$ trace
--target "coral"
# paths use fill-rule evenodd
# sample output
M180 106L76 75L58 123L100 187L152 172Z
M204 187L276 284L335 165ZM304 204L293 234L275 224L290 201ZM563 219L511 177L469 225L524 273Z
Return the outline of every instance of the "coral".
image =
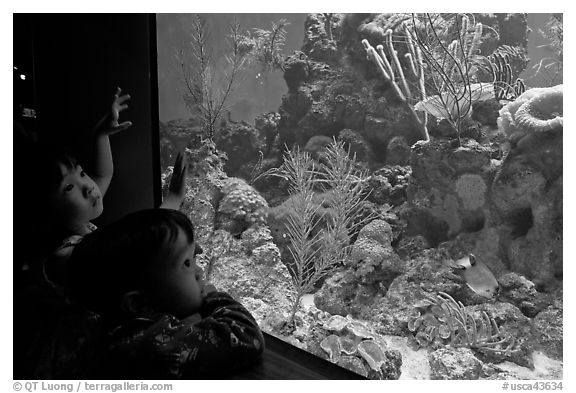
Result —
M303 150L309 154L312 158L316 160L320 160L323 156L326 149L333 141L333 139L327 136L317 135L319 136L314 136L309 139L305 146Z
M385 287L397 276L402 272L401 261L390 246L385 246L370 238L363 237L359 237L354 244L349 258L345 264L353 268L353 275L358 279L365 284L377 283L381 286Z
M337 363L337 365L344 368L363 376L367 378L368 374L367 371L361 360L355 356L348 356L344 355L346 356L341 356Z
M482 370L482 362L476 358L472 352L466 348L442 348L437 350L429 355L429 362L433 379L452 380L475 380L479 378Z
M349 316L345 318L341 316L335 315L322 323L324 328L333 333L324 338L319 345L328 355L329 360L371 379L398 379L401 373L402 357L399 351L386 349L381 337L374 333L363 323L353 319ZM364 365L368 363L368 370Z
M478 121L482 125L486 125L492 128L497 128L497 121L499 114L499 112L503 105L499 101L492 99L493 100L480 101L473 104L472 119Z
M357 321L351 320L346 327L346 328L351 335L356 340L354 341L359 341L363 339L374 339L374 336L368 329L364 324Z
M433 200L436 202L431 206L430 213L437 218L444 221L448 226L448 231L447 235L449 238L460 232L461 228L461 218L459 214L459 202L457 197L452 194L445 194L443 197L439 190L433 188Z
M343 14L309 14L305 22L305 33L302 51L315 60L324 61L329 63L339 60L338 52L338 48L333 38L340 35L340 25Z
M561 301L559 307L551 306L537 315L532 322L532 336L535 342L535 349L540 350L552 358L562 360L563 356L563 311Z
M526 91L513 101L504 106L500 111L500 116L498 120L499 129L505 133L510 139L517 139L529 133L557 129L563 126L562 108L563 100L563 85L559 85L554 87L542 88L533 88Z
M545 131L563 127L563 85L559 85L544 91L523 103L518 109L515 116L516 124L521 127L527 132L532 132Z
M399 242L398 246L396 247L396 251L401 258L406 259L412 259L419 254L424 250L429 248L430 246L427 240L422 236L418 235L416 236L406 237L402 237Z
M329 320L324 323L324 327L326 330L340 332L347 326L350 321L346 318L339 315L333 315Z
M329 356L329 360L336 363L339 359L341 350L339 338L337 335L328 335L325 339L321 341L320 346Z
M375 341L371 340L367 340L359 343L358 346L358 351L363 358L364 358L371 368L372 370L377 371L379 370L381 365L385 363L385 356L383 351L379 345Z
M371 239L377 242L381 245L385 247L390 247L393 239L393 235L391 226L387 222L383 220L378 219L372 221L364 226L360 231L358 235L358 239L362 238Z
M523 314L533 319L537 314L550 305L551 302L550 295L538 292L534 283L518 273L511 272L498 277L498 281L500 286L499 300L508 302L517 306Z
M242 244L247 251L250 252L256 248L264 245L272 241L273 239L269 228L264 226L250 227L241 234Z
M238 178L229 178L224 181L222 189L223 196L218 207L218 224L219 228L224 229L233 234L240 234L250 227L261 225L265 225L267 221L268 205L265 199L252 187L243 180Z
M255 262L260 264L273 265L281 262L281 258L279 248L272 242L270 242L255 248L252 251L252 256Z
M398 58L397 53L393 46L392 30L388 29L384 35L392 65L385 54L383 45L378 45L376 49L372 47L367 39L363 39L361 43L366 51L368 60L372 60L379 70L385 81L391 85L397 97L404 105L411 115L411 117L418 126L421 136L424 141L429 141L428 131L426 127L426 117L421 117L415 112L414 108L408 101L412 96L409 87ZM420 82L420 89L422 97L425 97L424 84L424 76L422 59L422 55L420 49L414 46L409 38L406 43L410 51L410 56L407 56L411 65L410 69L418 78ZM398 74L400 85L396 83L394 68ZM410 38L410 33L406 31L406 36Z
M415 333L417 341L420 345L425 346L431 343L445 343L449 340L450 345L456 347L467 347L482 353L494 353L508 356L518 352L515 339L501 331L493 318L489 317L486 312L482 310L480 319L474 318L460 302L456 302L450 295L441 292L435 296L428 296L415 306L417 312L408 322L408 329Z
M457 193L465 209L473 210L484 206L485 200L485 195L487 188L484 180L480 175L472 174L463 174L456 180L455 187Z
M428 144L417 144L413 146L411 155L412 173L407 192L409 206L404 212L405 216L408 220L409 235L422 235L434 246L441 242L448 240L463 232L472 232L477 231L483 227L487 218L487 208L480 208L481 199L473 199L480 196L472 196L471 191L466 188L468 180L473 180L470 185L482 187L482 181L488 186L492 174L491 157L492 152L490 148L470 139L463 139L460 147L456 148L450 145L450 139L432 139ZM462 175L466 175L460 181L459 188L467 203L476 209L470 209L465 206L458 194L456 187L456 182ZM469 177L473 175L480 177Z
M339 131L338 139L344 142L347 151L348 149L350 157L354 157L358 162L369 162L372 158L373 153L372 152L370 146L361 134L358 132L348 128Z
M225 168L226 172L231 176L238 174L238 170L246 163L255 161L259 156L258 152L266 150L264 138L261 137L259 131L253 126L245 122L226 122L221 124L214 136L214 139L218 149L225 152L228 158Z
M397 165L402 166L409 165L410 155L410 147L406 140L403 136L394 136L389 142L386 148L386 165Z
M407 189L412 173L412 168L408 166L392 165L394 166L386 166L373 172L372 178L374 178L376 184L379 177L384 177L389 185L389 186L384 182L380 180L384 189L372 187L374 193L382 193L381 198L388 197L383 202L378 204L388 203L393 206L398 206L405 202L407 198Z
M368 310L385 292L385 287L380 282L376 281L367 285L359 284L357 278L347 270L342 270L337 272L332 276L327 278L320 289L314 295L314 303L318 308L333 314L348 315L346 314L359 315L364 310Z
M272 149L277 136L278 136L278 127L281 117L279 113L275 112L269 112L257 116L254 120L256 129L260 130L260 132L264 134L265 138L266 148L266 153L269 153Z
M345 337L341 337L339 338L340 342L342 354L343 353L347 355L353 355L357 353L357 345L355 341L349 338Z

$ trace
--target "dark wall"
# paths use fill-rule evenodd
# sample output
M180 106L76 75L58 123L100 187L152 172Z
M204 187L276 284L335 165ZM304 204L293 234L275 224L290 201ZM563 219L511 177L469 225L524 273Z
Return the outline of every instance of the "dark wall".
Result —
M120 121L132 120L133 126L128 130L110 137L114 160L115 170L113 179L104 201L104 213L95 223L101 226L129 212L154 206L155 181L160 178L156 160L158 154L157 141L157 124L156 73L155 60L151 62L151 54L155 52L155 40L150 39L152 33L155 38L155 20L146 14L36 14L36 15L14 15L15 47L29 48L31 39L34 91L33 104L36 114L33 126L40 140L48 141L69 147L78 157L80 161L90 161L90 150L87 146L85 134L109 109L117 85L132 96L128 110L122 112ZM23 68L28 59L23 54ZM24 54L31 52L23 49Z

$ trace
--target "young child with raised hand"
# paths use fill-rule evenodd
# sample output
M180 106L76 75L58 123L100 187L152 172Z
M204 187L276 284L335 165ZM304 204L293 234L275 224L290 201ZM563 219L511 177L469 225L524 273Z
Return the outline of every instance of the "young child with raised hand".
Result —
M34 218L32 231L37 239L31 239L36 243L37 255L32 256L36 259L43 259L57 249L56 256L63 258L67 257L71 250L70 246L74 245L86 234L92 232L96 227L90 222L100 216L103 210L103 198L109 187L114 172L109 136L127 129L133 124L129 121L119 123L120 113L128 108L129 95L121 95L121 89L117 88L109 111L91 131L90 138L93 145L93 160L89 174L72 155L60 149L42 145L31 145L30 159L23 168L15 168L25 173L33 173L35 177L34 182L25 183L23 190L17 190L23 199L30 200L28 214Z
M195 259L201 248L197 245L192 224L182 212L169 209L150 209L133 213L114 223L89 234L75 248L69 264L69 282L72 297L92 310L100 314L108 332L100 377L110 379L208 378L221 376L227 372L249 364L259 357L264 348L263 336L255 320L245 308L226 293L218 291L203 280L203 271L196 264Z
M122 95L122 89L117 87L110 110L97 124L93 130L93 163L89 174L75 158L63 151L42 150L35 159L38 182L34 186L45 194L38 206L38 211L35 215L38 223L44 227L38 242L39 259L43 260L43 269L58 282L65 263L71 253L74 246L79 243L86 234L93 232L97 227L91 222L103 213L103 199L109 187L114 171L112 154L109 136L123 131L131 127L131 121L119 122L120 113L128 108L127 102L131 95ZM184 195L185 189L184 179L187 168L183 155L179 154L176 160L174 171L168 194L160 207L178 209Z

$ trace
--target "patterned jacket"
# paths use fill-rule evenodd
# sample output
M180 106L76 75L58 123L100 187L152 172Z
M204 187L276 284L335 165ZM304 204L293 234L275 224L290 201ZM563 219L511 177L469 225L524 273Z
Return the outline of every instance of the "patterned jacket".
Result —
M173 316L164 314L154 318L137 318L127 321L109 331L107 349L102 368L104 373L102 377L109 379L168 379L217 378L254 362L264 351L264 338L255 320L249 312L229 295L223 292L214 292L207 295L199 311L199 315L180 320Z

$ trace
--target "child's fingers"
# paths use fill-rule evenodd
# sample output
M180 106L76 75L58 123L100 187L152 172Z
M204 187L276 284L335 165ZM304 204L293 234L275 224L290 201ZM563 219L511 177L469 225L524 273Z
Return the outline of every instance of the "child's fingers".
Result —
M126 101L130 99L132 97L128 94L121 96L114 96L116 97L115 101L117 102L115 103L121 104Z
M126 105L117 105L117 107L116 107L118 111L119 112L120 112L128 108L128 105L124 104Z
M208 283L206 284L205 284L202 290L202 294L205 296L209 294L209 293L216 292L217 290L214 285Z
M130 121L125 121L127 122L120 123L117 127L121 129L122 130L126 129L132 126L132 122Z
M114 126L106 132L109 135L113 135L120 132L125 130L131 127L132 126L132 122L128 121Z
M187 170L187 165L183 165L180 175L180 181L179 190L180 192L184 192L185 188L185 182Z
M188 157L185 153L181 154L183 155L183 166L187 167L186 168L187 171L190 166L191 168L191 164L188 161Z

